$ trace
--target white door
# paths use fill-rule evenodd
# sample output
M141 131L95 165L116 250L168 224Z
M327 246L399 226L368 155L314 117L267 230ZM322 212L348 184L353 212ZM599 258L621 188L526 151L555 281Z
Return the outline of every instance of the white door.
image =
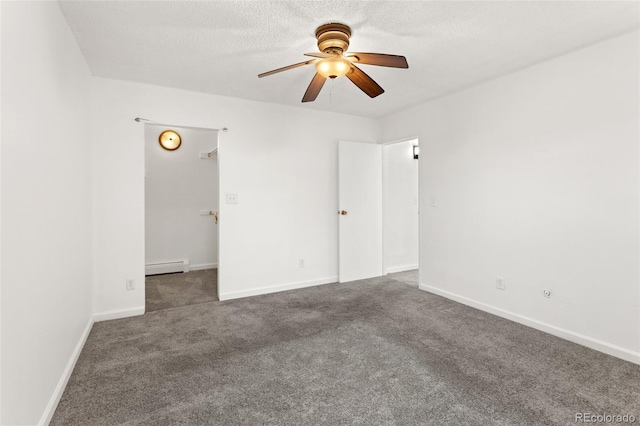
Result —
M380 145L374 144L339 141L339 150L339 282L345 282L373 277L382 276L382 150Z

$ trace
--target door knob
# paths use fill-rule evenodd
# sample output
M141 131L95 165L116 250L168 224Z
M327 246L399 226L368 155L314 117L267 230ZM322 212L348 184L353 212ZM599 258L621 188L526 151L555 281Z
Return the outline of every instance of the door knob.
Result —
M342 215L346 215L349 213L345 210L341 210L339 213Z

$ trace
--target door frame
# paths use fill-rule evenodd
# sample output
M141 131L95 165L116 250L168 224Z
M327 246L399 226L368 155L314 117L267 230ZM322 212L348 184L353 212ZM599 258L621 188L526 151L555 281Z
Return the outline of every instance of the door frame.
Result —
M413 136L380 143L383 147L382 152L382 177L383 181L382 190L382 200L383 204L382 215L382 225L383 257L382 261L383 269L383 276L387 276L387 249L388 245L387 230L387 217L388 195L388 190L385 184L387 176L384 165L386 157L384 146L411 141L417 141L419 147L420 142L418 136ZM421 216L422 208L421 185L423 168L420 164L421 160L419 156L418 161L418 280L420 285L422 281L421 255L422 251L422 223Z

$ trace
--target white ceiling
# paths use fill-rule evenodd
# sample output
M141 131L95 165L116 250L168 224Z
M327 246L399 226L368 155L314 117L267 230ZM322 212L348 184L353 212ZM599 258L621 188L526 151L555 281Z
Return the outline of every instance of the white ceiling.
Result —
M535 1L531 2L457 1L156 1L59 1L60 5L94 75L209 93L372 117L379 117L476 84L637 28L639 24L639 2ZM345 78L328 81L315 102L302 104L301 99L316 70L312 65L257 79L259 73L306 60L302 53L317 51L314 33L317 26L329 22L343 22L353 27L350 51L389 53L407 56L409 70L361 65L362 69L380 84L387 92L372 100Z

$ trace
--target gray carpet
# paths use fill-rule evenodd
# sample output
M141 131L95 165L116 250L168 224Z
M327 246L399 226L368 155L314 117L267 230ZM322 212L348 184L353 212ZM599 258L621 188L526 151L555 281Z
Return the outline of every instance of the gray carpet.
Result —
M159 310L207 302L217 301L217 269L210 269L183 273L167 274L151 276L146 276L145 283L146 312Z
M51 423L55 425L166 425L171 424L262 425L573 425L575 412L640 415L640 366L635 365L419 290L390 276L343 284L335 284L223 302L212 302L153 312L141 316L95 324Z
M419 275L418 270L411 270L390 274L386 276L398 282L406 284L417 288L419 285Z

